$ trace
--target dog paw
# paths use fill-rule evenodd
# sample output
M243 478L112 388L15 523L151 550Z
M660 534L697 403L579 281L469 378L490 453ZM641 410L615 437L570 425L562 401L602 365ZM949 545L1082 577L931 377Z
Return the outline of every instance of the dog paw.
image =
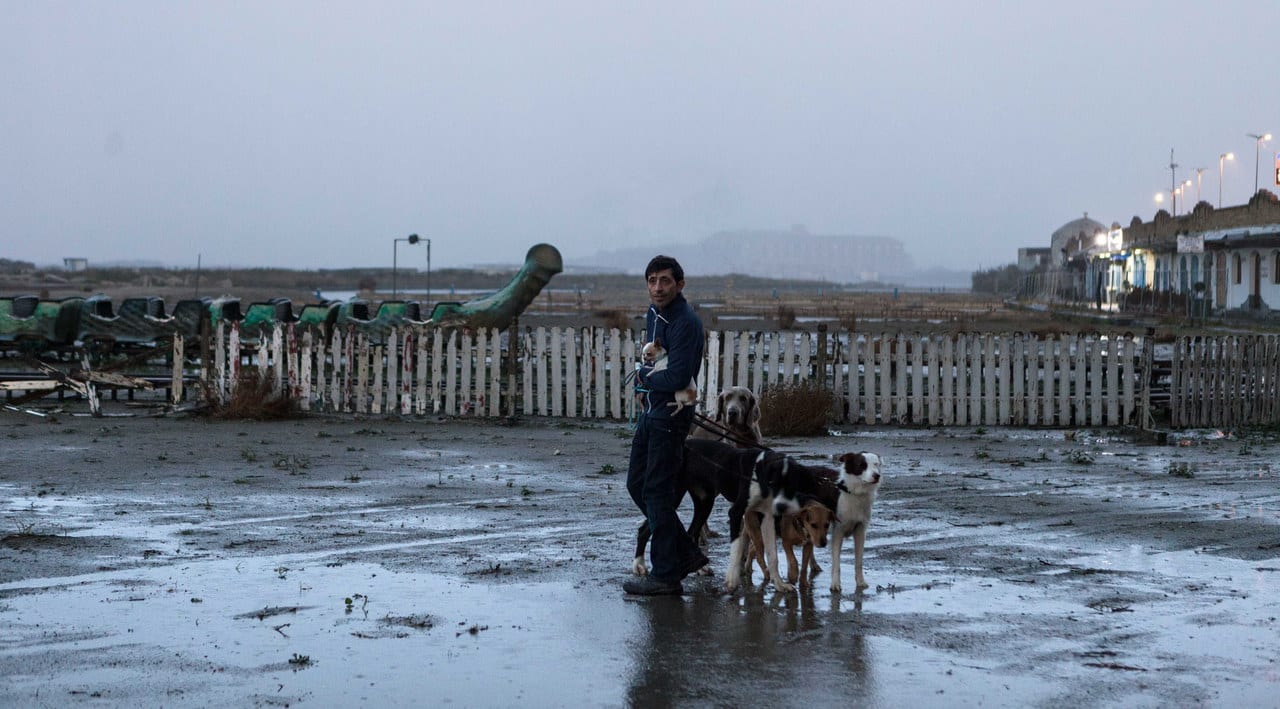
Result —
M697 575L704 576L710 576L715 575L710 567L710 564L706 564L698 569L696 572Z
M774 580L774 584L777 590L782 593L791 593L796 590L794 585L780 578Z
M864 581L859 580L856 585L856 589L859 590L865 589L869 587L869 584Z
M725 580L722 586L723 591L730 594L735 593L740 586L740 578L735 578L731 575L725 578Z
M842 591L841 586L833 584L829 589L831 593L838 594Z
M646 576L648 572L647 566L642 558L637 557L633 562L632 573L637 576Z

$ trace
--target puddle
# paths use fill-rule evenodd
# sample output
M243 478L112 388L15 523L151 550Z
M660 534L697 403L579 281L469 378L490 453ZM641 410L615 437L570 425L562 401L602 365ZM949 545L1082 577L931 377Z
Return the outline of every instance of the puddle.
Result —
M623 476L600 476L604 460L620 467L626 444L609 430L564 456L528 461L529 441L479 427L448 429L473 441L469 449L400 450L404 444L369 436L355 450L314 457L304 476L218 465L136 467L133 455L98 446L113 479L93 477L89 465L65 471L55 490L35 496L47 474L32 471L22 485L0 484L3 521L33 524L42 534L12 534L0 553L9 581L0 588L0 706L129 705L318 706L797 706L1273 706L1280 691L1280 563L1275 556L1280 504L1270 447L1250 455L1213 455L1210 446L1139 448L1116 439L1092 446L1087 430L1060 445L1062 431L964 432L860 430L838 437L784 442L814 458L851 446L884 449L890 461L868 542L867 591L854 595L851 541L843 549L844 595L829 593L829 552L818 552L825 571L811 591L783 595L760 583L732 598L715 592L721 577L689 580L684 598L627 598L618 589L630 565L637 514L622 488ZM723 501L717 503L709 556L721 574L728 555ZM409 436L421 426L386 423Z
M566 584L474 584L437 576L391 573L375 565L310 563L284 568L281 559L207 561L180 567L92 576L36 593L15 595L22 583L0 585L9 624L5 656L61 652L85 664L62 683L116 702L134 698L132 687L156 669L137 657L164 657L163 666L182 670L201 697L273 697L307 701L317 706L348 706L372 703L420 704L427 693L432 703L495 706L514 699L546 705L570 695L594 704L620 704L617 682L596 680L624 675L630 663L626 646L615 640L635 635L637 619L616 593L581 592ZM9 676L10 697L34 695L47 680L37 671ZM552 675L556 682L538 681Z
M23 582L0 585L8 627L2 664L26 668L9 674L6 698L90 696L112 702L151 701L155 672L169 673L167 694L178 703L297 702L326 706L422 704L471 706L556 705L571 697L576 705L607 706L642 704L657 697L716 698L716 702L789 704L798 686L819 705L854 697L871 706L927 702L940 696L968 705L984 697L989 670L962 666L944 652L923 651L903 641L860 633L863 602L826 599L833 607L818 609L813 598L689 596L682 598L625 599L613 583L474 583L441 576L389 572L377 565L272 559L204 561L159 569L93 574L54 581L41 590ZM1039 693L1032 679L1002 678L1011 706ZM894 612L912 612L909 595L939 596L915 590L884 599ZM946 677L945 684L902 681L916 675ZM59 673L52 677L41 658L58 657ZM753 671L759 682L739 682L743 671Z

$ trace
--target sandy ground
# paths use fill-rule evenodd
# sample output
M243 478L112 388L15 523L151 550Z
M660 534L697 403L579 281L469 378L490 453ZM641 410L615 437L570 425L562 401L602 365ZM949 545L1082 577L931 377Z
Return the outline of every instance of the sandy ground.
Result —
M718 593L719 577L690 580L684 598L628 599L619 588L629 571L637 514L622 486L629 433L626 424L314 418L280 422L212 422L187 417L36 417L0 411L0 706L705 706L861 704L867 706L1280 706L1280 477L1275 436L1195 432L1158 445L1139 443L1110 431L851 429L823 438L772 441L780 449L812 459L849 450L876 450L888 463L868 545L866 592L852 593L852 549L844 549L845 593L831 594L822 575L815 589L782 595L760 580L733 596ZM729 554L727 535L711 539L708 552L719 575ZM713 528L727 532L722 501L712 517Z

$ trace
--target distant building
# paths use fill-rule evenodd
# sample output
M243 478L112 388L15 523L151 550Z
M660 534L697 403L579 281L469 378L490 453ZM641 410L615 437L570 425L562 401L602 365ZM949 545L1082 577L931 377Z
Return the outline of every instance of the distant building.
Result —
M1051 256L1052 249L1048 247L1027 247L1018 249L1018 255L1017 266L1020 271L1027 272L1033 271L1049 265Z
M1086 253L1097 244L1099 237L1106 234L1108 228L1101 223L1088 217L1086 212L1083 217L1069 222L1055 230L1051 236L1051 243L1050 248L1053 265L1061 266L1076 256Z
M1188 214L1174 215L1160 209L1148 223L1135 215L1126 228L1114 223L1109 229L1087 217L1071 221L1053 233L1049 267L1025 275L1021 294L1039 300L1087 304L1103 310L1202 316L1213 313L1261 318L1280 318L1280 196L1261 188L1246 204L1219 208L1202 200ZM1024 250L1019 251L1020 267Z
M63 259L64 266L64 270L71 272L78 272L88 270L88 262L87 258L77 257L67 257Z
M1123 234L1123 240L1106 255L1124 259L1124 279L1136 287L1145 286L1198 300L1202 298L1216 311L1239 311L1268 316L1280 309L1280 198L1266 189L1260 189L1246 204L1218 209L1206 202L1199 202L1190 214L1173 216L1162 209L1151 222L1142 222L1136 217Z

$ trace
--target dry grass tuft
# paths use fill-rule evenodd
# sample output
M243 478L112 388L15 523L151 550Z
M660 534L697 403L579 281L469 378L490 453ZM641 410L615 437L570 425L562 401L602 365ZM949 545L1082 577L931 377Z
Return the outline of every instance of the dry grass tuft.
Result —
M203 413L212 418L232 420L276 420L293 418L301 416L298 400L291 397L287 391L274 392L272 377L263 377L257 368L241 369L239 382L225 402L221 400L215 388L206 382L202 382L204 405Z
M760 397L761 431L766 436L818 436L826 434L829 419L835 403L835 398L832 392L822 387L816 382L807 380L798 384L775 385L765 389Z

